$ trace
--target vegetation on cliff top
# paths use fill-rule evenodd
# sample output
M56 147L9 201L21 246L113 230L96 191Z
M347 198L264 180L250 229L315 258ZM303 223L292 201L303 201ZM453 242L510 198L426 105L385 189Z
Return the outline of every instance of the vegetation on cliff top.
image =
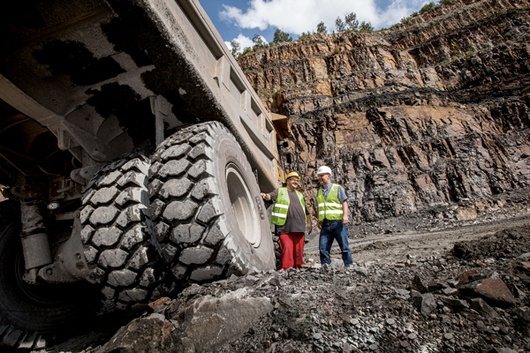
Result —
M284 43L290 43L305 39L317 35L329 34L324 22L320 22L317 26L316 31L303 32L297 39L293 39L289 33L285 32L278 28L275 31L272 43L268 43L259 35L255 35L252 40L254 44L252 47L241 48L241 44L235 39L230 43L232 55L237 59L243 56L247 55L260 49L266 48ZM335 21L335 29L331 34L345 33L350 32L370 33L376 31L370 22L365 21L359 22L355 13L351 12L342 18L339 15ZM401 24L406 24L413 18L433 10L443 5L449 4L454 0L439 0L438 3L430 2L424 5L419 12L414 12L409 16L401 20ZM383 28L379 30L385 30Z

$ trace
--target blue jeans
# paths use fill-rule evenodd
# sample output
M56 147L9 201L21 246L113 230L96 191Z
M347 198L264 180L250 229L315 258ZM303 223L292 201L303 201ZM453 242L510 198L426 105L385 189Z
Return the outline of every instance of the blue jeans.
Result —
M319 242L319 248L321 264L331 264L330 252L333 242L336 239L341 251L343 261L345 266L349 266L353 263L352 254L348 242L348 236L347 225L343 225L341 220L328 221L323 222L320 233Z

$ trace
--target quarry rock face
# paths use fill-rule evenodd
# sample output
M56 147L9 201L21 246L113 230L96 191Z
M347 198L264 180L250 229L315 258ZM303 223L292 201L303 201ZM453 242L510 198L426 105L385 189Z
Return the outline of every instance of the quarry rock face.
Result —
M317 184L315 172L320 165L329 165L334 173L332 180L346 187L353 222L365 232L392 232L407 228L406 220L412 215L423 220L415 228L449 224L454 220L471 221L502 206L511 191L530 187L530 0L504 1L491 0L473 1L455 0L385 30L371 33L354 32L311 36L293 43L276 45L246 55L238 60L257 91L273 112L287 116L290 136L281 142L282 166L287 171L299 171L306 195L314 203Z

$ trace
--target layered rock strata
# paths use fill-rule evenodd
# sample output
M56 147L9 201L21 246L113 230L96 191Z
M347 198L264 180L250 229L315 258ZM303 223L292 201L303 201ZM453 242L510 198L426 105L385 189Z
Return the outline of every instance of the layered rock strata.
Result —
M329 165L335 173L334 180L346 187L353 221L356 225L387 221L383 231L406 230L405 222L401 227L388 219L423 217L427 227L446 224L452 220L472 220L506 202L507 194L527 188L530 182L530 0L454 0L421 15L415 16L392 28L372 33L350 33L316 35L288 44L273 46L238 59L255 88L273 111L288 116L289 138L281 142L282 164L287 171L296 170L301 174L307 197L313 201L316 194L316 168L323 164Z

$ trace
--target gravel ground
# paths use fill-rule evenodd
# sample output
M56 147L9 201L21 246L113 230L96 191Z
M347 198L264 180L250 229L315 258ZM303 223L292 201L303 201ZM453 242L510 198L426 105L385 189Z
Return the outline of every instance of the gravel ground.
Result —
M317 238L310 239L306 247L307 266L299 270L277 271L232 278L201 286L192 286L170 301L174 303L186 303L200 296L220 297L244 287L248 297L269 298L274 310L260 318L258 323L228 343L202 350L223 353L234 352L505 352L530 352L530 215L519 212L508 213L515 217L482 224L468 224L456 228L425 233L390 234L350 239L355 265L347 269L343 267L335 245L332 267L324 269L317 262ZM41 353L78 352L111 352L104 345L124 322L112 323L107 321L104 326L74 338L66 338ZM473 290L473 285L486 280L497 281L498 285L488 296ZM136 348L118 350L122 352L134 352ZM160 347L153 351L165 351ZM183 349L192 352L201 350Z
M383 240L371 239L352 241L355 263L351 269L343 268L337 256L331 269L325 270L316 265L301 270L280 271L276 277L278 287L273 293L268 287L260 294L274 298L275 310L242 338L223 348L219 352L488 352L530 352L529 326L530 272L530 218L523 217L513 220L413 236L405 235ZM473 271L475 279L495 278L501 280L514 296L514 304L508 304L472 293L465 293L459 285L459 276Z

